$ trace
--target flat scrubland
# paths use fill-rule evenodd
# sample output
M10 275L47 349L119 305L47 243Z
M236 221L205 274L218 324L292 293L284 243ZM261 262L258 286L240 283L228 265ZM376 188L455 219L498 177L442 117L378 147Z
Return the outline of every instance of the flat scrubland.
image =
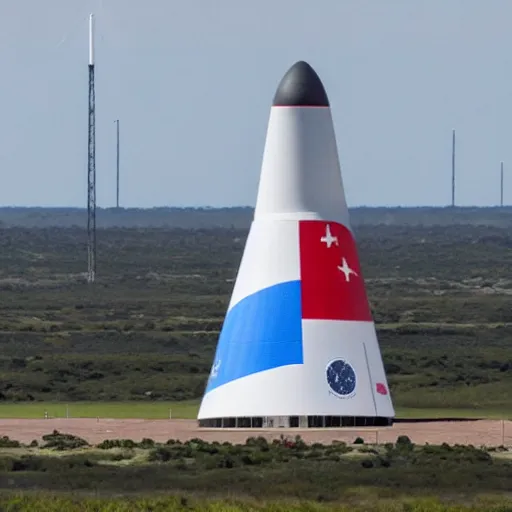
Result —
M247 230L225 228L196 230L156 228L139 229L113 228L98 231L98 281L93 287L85 284L86 234L81 228L18 228L0 229L0 412L10 417L15 403L21 415L42 414L47 402L61 403L56 413L64 416L67 403L73 417L84 415L104 416L109 409L76 402L143 402L139 415L167 417L171 407L177 416L192 416L192 406L177 407L176 402L196 403L202 395L246 237ZM507 229L465 225L437 227L379 226L360 225L356 227L360 256L394 402L399 413L409 417L411 408L424 415L452 416L466 410L473 416L509 416L512 409L512 274L512 239ZM110 407L120 417L137 408L131 405Z
M92 287L85 282L86 240L84 212L60 211L58 222L69 227L53 227L55 214L42 211L0 211L0 311L0 418L25 417L42 418L45 411L52 417L96 417L193 418L204 387L245 241L250 211L242 210L161 212L109 211L105 227L98 231L98 280ZM415 211L361 209L355 228L363 270L395 406L399 417L483 417L504 418L512 416L512 259L511 212L507 210L467 210L419 209ZM478 503L476 510L504 510L505 491L510 488L510 469L504 457L491 454L491 462L468 462L464 455L458 463L445 454L419 462L397 454L390 466L364 467L346 454L338 460L319 460L315 456L253 464L208 469L186 457L138 465L130 463L116 482L102 489L101 479L120 470L115 464L77 465L76 474L59 458L52 471L0 470L0 487L12 493L0 505L7 510L6 500L19 500L18 510L73 510L72 501L124 495L110 510L149 510L150 504L121 504L135 482L152 483L151 495L172 493L180 498L154 497L153 510L175 510L184 498L190 510L280 510L325 510L344 505L352 510L454 510L431 501L421 504L418 500L442 496L442 502L462 507ZM57 497L32 496L30 488L60 493ZM213 504L209 498L222 500L232 498L229 504ZM146 500L142 487L132 499ZM275 501L290 500L284 505L274 505ZM102 510L91 502L90 510ZM69 498L70 489L80 494Z
M407 436L399 436L395 441L381 445L368 444L361 436L349 442L317 443L307 444L299 437L281 437L270 442L262 437L253 437L240 444L212 442L194 439L183 442L173 439L158 443L148 437L137 443L129 439L106 440L92 447L84 439L55 431L45 435L42 442L24 445L7 438L0 439L0 484L5 490L0 499L0 504L7 510L234 510L356 510L393 511L510 510L507 500L512 474L512 454L504 447L483 449L472 446L429 445L416 447ZM43 493L34 489L46 489Z

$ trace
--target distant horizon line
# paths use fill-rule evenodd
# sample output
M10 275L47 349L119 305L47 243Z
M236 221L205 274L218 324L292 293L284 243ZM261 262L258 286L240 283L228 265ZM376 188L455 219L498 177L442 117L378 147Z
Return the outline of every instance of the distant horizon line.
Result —
M254 210L254 206L245 205L229 206L213 206L203 205L201 206L149 206L145 207L131 206L110 206L106 207L96 206L96 211L125 210L207 210ZM455 205L448 204L444 205L410 205L406 206L400 205L366 205L348 206L348 210L361 209L451 209L503 209L510 208L512 205L489 205L485 206L471 205ZM0 210L12 210L16 209L21 210L64 210L87 211L87 207L83 206L18 206L14 205L4 206L0 206Z

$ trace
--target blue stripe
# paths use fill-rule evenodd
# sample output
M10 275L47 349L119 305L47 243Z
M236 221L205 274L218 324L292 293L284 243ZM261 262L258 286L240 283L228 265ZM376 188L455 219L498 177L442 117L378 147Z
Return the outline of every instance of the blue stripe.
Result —
M228 313L223 324L211 373L206 390L208 392L219 386L248 375L282 366L303 363L301 308L301 291L300 280L282 283L262 290L247 297L234 306Z

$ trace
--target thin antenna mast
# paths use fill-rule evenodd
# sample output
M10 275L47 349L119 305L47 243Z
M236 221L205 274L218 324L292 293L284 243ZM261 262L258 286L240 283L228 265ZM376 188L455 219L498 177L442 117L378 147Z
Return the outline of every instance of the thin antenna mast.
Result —
M500 182L500 205L502 208L504 204L503 200L504 194L504 169L503 160L501 163Z
M92 13L89 19L89 93L88 116L88 197L87 210L88 218L87 222L88 242L88 282L91 283L95 281L96 271L96 178L95 155L95 97L94 74L94 19Z
M116 123L117 133L117 163L116 184L116 207L119 208L119 196L120 174L120 145L119 124L119 119L114 122Z
M455 205L455 146L456 142L455 133L455 128L452 132L452 200L451 204L453 208Z

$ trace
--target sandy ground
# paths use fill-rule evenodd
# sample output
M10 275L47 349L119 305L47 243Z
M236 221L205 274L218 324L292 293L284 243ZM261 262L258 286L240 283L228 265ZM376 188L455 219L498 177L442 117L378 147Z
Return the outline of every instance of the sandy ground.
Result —
M415 444L440 444L444 442L451 444L472 444L476 446L512 446L512 421L489 420L445 422L401 423L385 428L303 429L199 429L194 420L149 420L129 419L125 420L105 419L0 419L0 436L5 436L27 443L35 439L39 440L44 434L50 433L55 429L63 433L70 433L81 437L92 443L97 443L107 439L123 438L138 441L145 437L160 441L171 439L187 440L193 438L201 438L208 441L217 441L244 442L248 437L261 435L269 439L278 438L282 435L292 438L299 434L306 442L316 442L329 443L335 440L351 442L360 435L367 443L376 443L394 442L399 435L407 435Z

